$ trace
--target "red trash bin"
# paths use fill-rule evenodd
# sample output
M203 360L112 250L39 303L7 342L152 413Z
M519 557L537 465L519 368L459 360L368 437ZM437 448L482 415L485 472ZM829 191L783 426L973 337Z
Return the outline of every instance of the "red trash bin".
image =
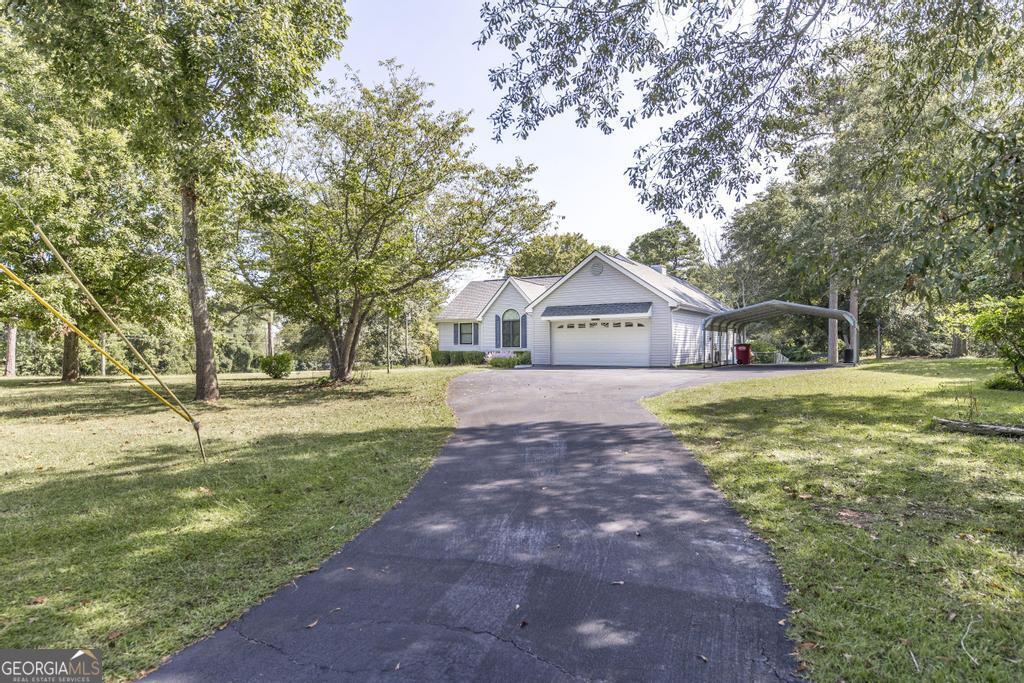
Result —
M742 365L751 364L751 344L742 343L740 344L735 344L735 356L737 364Z

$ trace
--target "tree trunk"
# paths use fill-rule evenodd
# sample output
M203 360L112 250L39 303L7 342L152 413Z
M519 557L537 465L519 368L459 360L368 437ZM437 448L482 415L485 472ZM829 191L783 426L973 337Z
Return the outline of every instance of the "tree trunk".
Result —
M850 328L849 333L849 338L850 346L853 350L853 362L858 364L860 355L859 334L859 324ZM850 289L849 298L849 311L854 318L859 323L859 292L857 286Z
M181 185L182 233L185 253L184 258L188 292L195 342L196 376L195 399L205 401L214 401L220 398L214 349L213 336L207 303L205 279L202 268L196 212L196 179L192 177L185 180Z
M827 357L828 363L833 364L838 363L838 321L831 318L828 321L828 336ZM834 278L830 278L829 284L828 301L829 308L834 309L838 308L838 290Z
M16 366L17 352L17 327L11 323L6 326L6 362L4 375L10 377L16 376L17 372Z
M333 381L342 381L344 377L344 370L345 366L343 348L344 350L344 331L339 328L327 330L327 337L329 353L330 371L330 379Z
M80 370L79 337L69 330L65 332L63 340L62 372L61 383L77 383L80 379Z
M881 360L883 355L882 340L882 325L880 317L876 322L876 359Z
M967 352L967 346L966 339L958 332L952 334L950 356L956 358L965 356Z

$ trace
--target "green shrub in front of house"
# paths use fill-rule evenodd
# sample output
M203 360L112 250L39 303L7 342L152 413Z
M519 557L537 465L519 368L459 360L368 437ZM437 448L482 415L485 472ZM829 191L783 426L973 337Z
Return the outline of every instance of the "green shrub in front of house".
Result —
M477 365L486 363L485 353L481 351L444 351L435 349L431 351L431 358L433 365L438 366Z
M527 350L521 350L517 351L513 351L513 356L519 365L531 365L532 363L531 352Z
M489 367L498 368L510 369L519 364L518 360L513 356L492 356L488 362Z

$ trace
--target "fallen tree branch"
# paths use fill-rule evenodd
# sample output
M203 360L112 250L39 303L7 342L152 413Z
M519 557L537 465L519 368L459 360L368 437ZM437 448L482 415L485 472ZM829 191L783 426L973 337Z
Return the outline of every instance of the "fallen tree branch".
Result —
M1024 426L1019 426L977 423L933 417L932 421L935 426L946 430L990 436L997 436L1017 438L1024 438Z

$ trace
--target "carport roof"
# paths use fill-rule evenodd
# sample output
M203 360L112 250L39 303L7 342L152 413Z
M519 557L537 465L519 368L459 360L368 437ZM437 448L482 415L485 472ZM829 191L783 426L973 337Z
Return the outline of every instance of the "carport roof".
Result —
M841 310L777 300L771 300L744 307L730 310L708 316L703 323L704 329L720 331L733 328L738 325L745 324L789 314L794 315L807 315L828 318L845 321L853 327L857 327L857 320L851 313Z
M652 304L651 302L629 302L625 303L590 304L550 306L546 307L541 314L541 318L562 317L589 317L605 315L632 315L645 316L649 314Z

